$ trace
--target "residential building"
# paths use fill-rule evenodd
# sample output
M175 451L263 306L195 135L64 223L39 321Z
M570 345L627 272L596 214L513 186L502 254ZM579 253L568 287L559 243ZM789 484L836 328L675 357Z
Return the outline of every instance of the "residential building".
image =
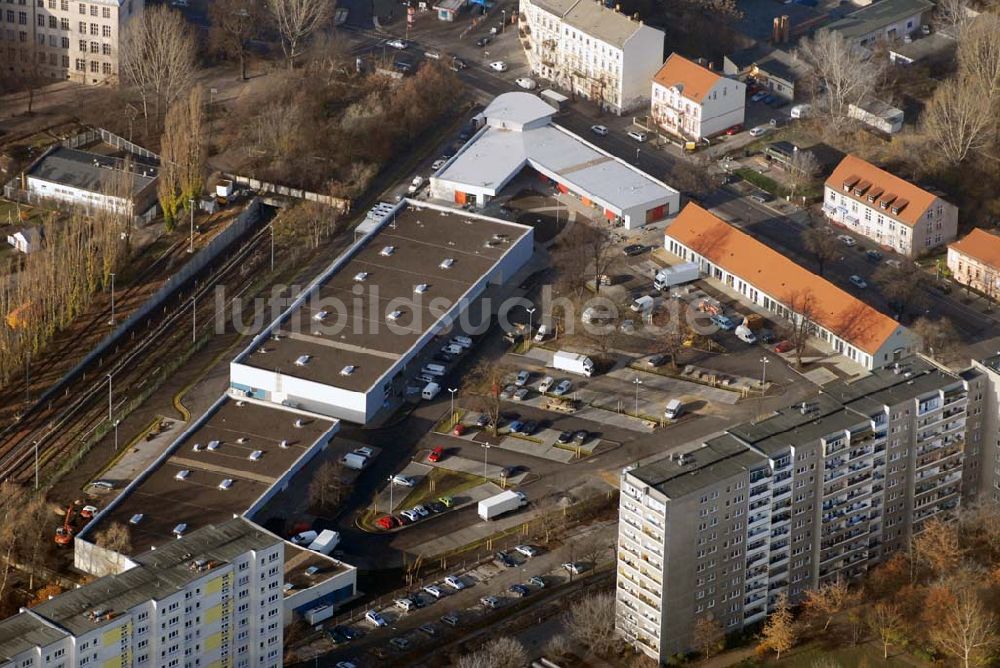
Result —
M285 541L240 518L201 529L137 558L129 569L68 591L0 622L0 668L119 666L178 668L182 666L278 668L283 660L282 578Z
M737 77L745 81L751 80L766 89L769 93L791 102L802 92L797 90L798 83L808 77L801 63L796 62L791 53L765 45L759 45L735 52L725 57L723 63L723 74L732 77Z
M17 251L24 254L30 254L40 249L42 238L40 228L36 226L30 226L18 230L8 234L7 239L8 243Z
M668 133L696 139L718 135L727 129L744 122L746 87L742 82L721 75L674 52L653 77L651 96L651 114L653 122Z
M848 108L848 116L861 122L873 129L885 135L892 135L901 131L904 123L904 111L894 107L882 101L874 99L868 99L855 104L850 104Z
M906 545L931 517L946 517L963 504L978 499L984 463L977 434L968 429L968 417L981 411L987 377L974 369L959 376L942 370L922 358L910 357L854 382L836 381L824 386L822 393L752 423L738 425L711 439L679 446L668 457L626 468L621 475L616 628L626 639L657 661L691 649L691 634L698 618L711 617L731 633L763 620L781 594L797 602L805 591L840 578L856 578Z
M68 80L89 84L116 83L120 74L120 44L126 25L140 15L144 8L144 0L31 0L27 3L19 0L18 5L8 2L0 7L0 60L11 75L34 79Z
M821 277L807 270L773 249L734 227L697 205L690 202L665 231L665 249L685 261L699 263L702 272L740 294L743 299L781 318L798 322L804 318L809 322L812 335L826 346L868 369L872 369L902 358L916 347L917 337L899 323Z
M920 30L921 26L928 23L934 4L928 0L882 0L861 8L826 26L822 29L840 33L850 45L866 48L872 47L876 42L884 41L892 43Z
M232 399L224 394L202 415L189 424L170 446L108 503L73 537L74 568L99 577L131 572L136 565L209 526L223 526L235 516L256 524L258 513L264 523L270 516L265 509L276 495L289 489L292 480L331 445L340 424L318 415L248 399ZM278 569L282 576L275 587L286 626L297 618L312 617L318 610L331 612L356 595L356 568L337 559L288 543L283 546L284 559ZM111 525L128 528L129 546L119 551L98 544L97 536Z
M451 328L470 307L512 280L533 255L533 227L403 198L391 208L380 222L364 228L365 234L337 259L240 353L230 366L230 391L234 397L245 397L363 424L392 413L405 399L408 385L417 384L425 349Z
M975 228L963 238L948 245L947 266L954 280L962 285L966 285L987 295L994 299L1000 298L1000 237L984 230Z
M678 191L553 122L552 117L557 110L533 94L514 92L500 95L484 110L480 118L483 126L430 180L430 191L433 198L462 205L470 202L482 208L516 177L525 172L556 188L563 197L575 197L583 206L592 208L596 219L631 230L662 220L678 211L680 197Z
M617 114L644 106L648 103L649 81L663 62L664 33L592 0L520 0L519 11L521 40L532 72L581 98L595 102L601 107Z
M823 210L829 220L869 239L886 248L909 257L916 257L953 240L957 235L958 208L938 195L904 180L853 155L848 155L839 163L825 183Z

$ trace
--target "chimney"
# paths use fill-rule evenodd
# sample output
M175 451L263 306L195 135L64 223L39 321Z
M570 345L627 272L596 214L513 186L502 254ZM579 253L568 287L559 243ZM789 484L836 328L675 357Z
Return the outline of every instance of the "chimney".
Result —
M788 43L790 36L790 20L788 15L781 15L781 43Z
M773 19L772 30L772 35L771 37L772 43L776 44L780 43L781 35L781 25L779 16Z

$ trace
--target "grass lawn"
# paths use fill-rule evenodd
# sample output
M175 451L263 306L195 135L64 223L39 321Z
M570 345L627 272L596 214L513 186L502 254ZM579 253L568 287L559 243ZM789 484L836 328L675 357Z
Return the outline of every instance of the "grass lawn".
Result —
M398 503L397 508L404 509L411 508L417 505L435 500L443 496L454 496L463 491L485 483L482 477L441 468L435 466L409 493L402 502Z
M46 211L42 209L22 204L20 210L28 213L28 220L25 222L21 222L18 216L18 203L0 199L0 225L6 226L9 220L13 228L28 224L28 225L41 223Z
M768 665L780 666L786 668L810 668L821 659L831 660L841 666L883 666L900 668L927 665L911 655L901 651L898 647L890 646L888 659L883 659L881 644L870 642L856 646L832 647L827 643L816 641L795 649L780 661L768 661Z

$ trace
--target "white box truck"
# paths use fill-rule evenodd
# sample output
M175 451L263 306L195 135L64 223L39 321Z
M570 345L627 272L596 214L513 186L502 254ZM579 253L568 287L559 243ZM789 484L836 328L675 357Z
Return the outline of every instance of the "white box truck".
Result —
M308 549L328 556L336 547L340 540L340 536L339 532L327 529L320 532L316 539L308 545Z
M663 290L697 280L700 276L699 264L693 262L680 264L664 268L657 271L654 277L654 287L658 290Z
M553 367L557 369L572 373L589 377L594 373L594 365L591 359L583 354L566 351L557 351L553 356Z
M522 493L517 491L508 490L501 493L483 500L479 502L478 507L479 516L484 520L490 520L495 518L502 514L515 510L527 504L526 496Z
M367 461L367 457L358 453L352 452L344 455L341 460L345 467L355 470L359 470L363 469Z

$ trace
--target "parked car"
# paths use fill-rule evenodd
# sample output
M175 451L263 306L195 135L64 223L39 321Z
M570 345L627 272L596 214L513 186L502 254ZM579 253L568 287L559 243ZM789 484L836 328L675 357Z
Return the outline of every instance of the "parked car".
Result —
M393 66L396 70L401 72L405 74L410 72L413 68L413 66L410 62L402 60L394 61Z
M563 431L558 435L557 439L557 443L562 444L567 444L571 442L573 438L573 432L569 431Z
M510 555L503 551L500 551L495 554L495 559L501 563L504 567L509 568L517 567L517 563Z
M536 586L540 588L545 588L546 584L544 578L541 576L532 576L528 581L528 583Z
M441 599L444 595L443 591L436 585L427 585L423 587L423 591L424 591L436 599Z
M750 194L750 199L756 202L763 204L768 202L772 200L773 196L768 193L764 191L758 191Z
M432 513L437 514L444 512L447 508L444 505L437 501L433 501L426 504L426 506Z
M538 389L539 392L544 394L544 393L548 392L554 383L554 378L550 376L545 376L539 384Z
M448 496L438 497L438 502L445 506L446 508L450 508L454 505L454 501L453 497Z
M408 520L412 523L417 521L420 519L420 515L416 511L411 509L401 511L400 515Z
M448 586L456 590L462 590L466 588L466 586L463 581L456 576L448 576L444 578L444 583Z
M760 101L769 106L773 105L777 99L775 96L768 94L763 97Z
M522 435L529 436L533 435L538 429L538 422L534 420L525 420L520 432Z
M492 609L496 609L500 607L500 601L498 598L491 596L485 596L480 599L480 603L485 607Z
M526 557L530 558L538 555L539 551L531 545L519 545L514 548L514 550Z
M743 131L745 127L741 124L737 124L727 129L725 133L726 135L731 136Z
M645 142L647 138L647 134L644 132L635 130L631 130L627 132L627 136L631 138L637 142Z
M735 321L727 316L719 314L711 316L710 321L724 331L729 331L735 329L736 325Z
M492 70L500 72L505 72L508 68L507 64L503 61L494 61L489 64L489 66Z
M898 259L892 258L885 261L885 264L896 269L902 269L902 262Z
M369 610L365 615L365 620L377 627L383 627L387 626L387 622L377 611L373 610Z
M415 487L415 480L410 477L402 475L394 475L391 481L393 485L408 487Z
M416 609L417 605L409 598L401 598L395 600L394 603L396 607L408 612Z
M763 90L759 90L753 94L750 98L752 102L758 102L762 101L769 94Z
M513 401L521 401L525 400L528 396L530 392L529 388L525 387L521 387L516 391L512 397Z
M577 562L569 562L563 564L563 569L574 575L578 575L583 572L584 566Z
M482 48L489 44L492 38L488 36L484 36L476 41L476 47Z
M592 125L590 129L593 133L599 136L607 136L609 131L607 127L602 125Z
M524 597L530 594L530 589L522 584L514 584L509 587L508 591L512 593L518 597Z
M574 442L581 445L587 441L589 437L589 432L584 430L579 430L574 433L573 438Z
M417 629L429 637L433 637L437 636L437 630L433 625L429 624L424 624Z
M847 246L851 247L855 246L857 242L854 238L846 234L837 235L837 239Z
M387 515L380 518L376 521L376 525L381 529L385 530L389 530L393 528L397 525L395 519L391 516Z
M521 420L514 420L508 425L508 429L509 433L514 434L519 434L523 428L524 424Z
M411 510L417 513L419 517L423 518L429 516L429 511L422 505L417 505Z
M409 48L409 44L406 40L400 39L393 39L386 42L386 45L392 48L400 50L405 50Z
M451 433L452 435L458 437L462 436L465 433L466 429L465 425L461 423L458 423L452 428ZM433 461L438 461L436 460L430 460Z
M509 385L504 387L499 396L503 400L510 400L517 389L515 385Z
M775 351L779 353L785 353L789 352L793 350L795 346L791 341L787 340L783 340L775 346Z
M871 261L876 263L882 260L883 255L880 251L876 250L867 250L866 253L866 257Z
M754 137L758 137L762 136L767 132L768 132L770 128L766 126L759 126L752 128L749 132L750 136Z
M868 285L866 281L857 275L851 275L849 278L849 282L853 285L859 289L866 289Z
M570 392L572 388L572 384L570 380L566 379L560 381L552 391L553 396L562 396Z
M482 412L477 418L475 425L479 428L484 428L490 425L491 420L488 414Z
M639 244L634 244L623 247L623 252L625 255L630 257L640 255L646 250L646 246Z
M442 159L438 159L433 162L431 166L431 169L436 172L440 169L445 165L447 161Z
M431 462L436 462L440 461L444 453L444 449L441 447L435 447L429 454L427 459ZM462 432L457 429L462 426L464 432L464 426L459 422L451 432L455 435L461 435Z
M514 382L515 386L520 387L524 387L528 382L530 378L530 372L526 370L520 370L517 374Z
M406 638L400 637L395 637L390 640L390 644L397 649L401 651L405 651L410 647L410 643Z
M528 90L533 90L537 87L537 83L533 79L526 77L520 77L515 79L515 83L521 88Z
M667 359L667 355L663 354L655 354L646 359L646 365L653 367L658 367L664 364Z
M456 72L467 68L467 64L461 59L456 57L452 60L451 69Z
M458 615L455 613L448 613L440 618L441 622L449 626L456 627L459 625L460 621Z
M422 188L425 183L425 179L421 176L418 175L413 178L408 188L408 192L411 194L415 193Z

